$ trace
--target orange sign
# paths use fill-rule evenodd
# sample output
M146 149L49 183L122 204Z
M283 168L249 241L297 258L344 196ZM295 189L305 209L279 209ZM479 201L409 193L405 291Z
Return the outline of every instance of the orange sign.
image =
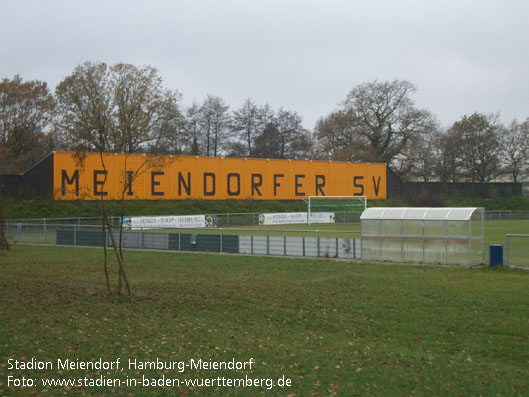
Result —
M310 196L365 196L369 199L386 199L386 164L380 164L319 161L285 160L182 156L161 156L114 154L54 152L54 195L56 200L98 199L115 200L123 197L129 200L170 200L193 199L218 200L241 199L268 200L295 200Z

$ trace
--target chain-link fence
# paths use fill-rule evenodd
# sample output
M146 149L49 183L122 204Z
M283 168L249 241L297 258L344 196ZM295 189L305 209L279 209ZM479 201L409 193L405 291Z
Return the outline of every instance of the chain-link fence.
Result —
M360 258L360 240L357 232L337 231L322 231L264 229L259 224L259 213L228 213L209 215L216 218L216 228L191 230L187 229L136 231L125 231L123 245L127 248L162 249L193 250L196 246L207 251L222 252L230 252L230 245L236 244L229 235L237 235L238 252L253 254L344 257ZM102 241L110 236L102 236L101 217L72 217L65 218L11 219L5 223L5 234L9 243L63 244L70 245L93 245L102 246ZM529 239L525 237L508 236L505 245L506 264L529 266ZM485 221L506 221L529 220L529 212L511 211L485 211ZM337 214L335 219L337 223L352 223L359 221L350 214ZM111 225L119 227L120 217L110 217ZM194 236L210 235L223 237L210 237L211 241L206 237L197 237L194 243L190 239ZM176 245L174 235L180 236ZM242 226L249 229L235 229Z
M101 225L101 217L71 217L69 218L43 218L21 219L11 219L6 222L10 225L19 223L21 224L46 225L61 224L82 226L85 225ZM215 218L218 227L256 226L259 225L259 213L234 213L212 214L205 215ZM501 221L518 220L529 220L529 211L485 211L485 221L492 221L497 220ZM360 213L356 214L345 212L335 212L335 223L354 223L359 222ZM116 216L112 216L108 218L114 226L119 226L120 218Z
M514 266L529 267L529 234L507 234L505 238L505 246L504 261L507 266Z
M505 211L485 211L485 220L498 220L502 221L515 220L529 220L529 211L513 211L507 210Z

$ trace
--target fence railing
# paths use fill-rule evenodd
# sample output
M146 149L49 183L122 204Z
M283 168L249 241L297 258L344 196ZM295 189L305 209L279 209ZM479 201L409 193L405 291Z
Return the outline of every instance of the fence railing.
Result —
M505 210L501 211L484 211L485 216L485 220L529 220L529 211L516 211Z
M259 213L254 212L250 213L237 213L205 214L214 218L218 227L255 226L259 225ZM11 224L21 223L25 224L29 223L34 224L72 224L80 226L83 225L96 225L101 224L101 217L72 217L70 218L43 218L21 219L9 219L6 223ZM336 212L335 219L335 223L350 223L359 221L360 213ZM118 226L121 218L116 216L111 216L109 219L113 225Z
M360 239L359 232L347 231L268 230L259 225L259 213L228 213L212 215L217 217L217 228L199 229L145 230L137 232L126 232L124 247L151 249L174 249L175 234L180 235L177 250L194 250L197 245L189 243L186 249L182 248L182 235L221 235L213 249L209 247L212 243L206 244L207 250L214 249L218 252L228 252L235 243L225 236L237 235L238 253L270 255L291 255L325 257L360 258ZM68 245L82 245L83 231L101 231L101 217L72 217L62 218L11 219L5 223L5 233L9 242L16 243L60 244L56 240L65 237L65 233L69 236ZM529 266L529 240L527 235L517 235L507 234L506 238L504 260L507 265L520 266ZM511 211L487 211L484 216L486 221L507 220L529 220L529 212ZM335 221L354 222L357 219L337 216ZM113 226L119 226L120 217L109 217ZM102 236L100 235L88 245L102 244ZM252 229L236 229L236 227L251 227L256 226ZM168 237L158 237L165 233ZM200 242L205 237L198 237ZM164 238L168 242L161 243ZM168 240L172 241L170 248ZM343 243L345 248L340 248Z
M19 223L26 224L40 224L44 225L57 224L67 224L80 226L85 225L101 225L101 217L70 217L68 218L42 218L20 219L11 219L7 220L7 224L15 224ZM238 213L206 214L216 218L218 228L219 227L254 226L259 225L259 213L253 212L251 213ZM518 220L529 220L529 211L505 211L484 211L486 221L501 220L499 221ZM336 223L349 223L358 222L360 214L355 214L343 212L337 212L335 218ZM120 218L112 215L109 219L113 225L118 226Z
M516 267L518 266L525 267L529 267L529 234L506 234L505 239L505 243L504 262L506 266Z
M149 229L131 230L124 230L122 236L122 248L161 250L211 252L242 254L318 257L349 259L361 258L361 242L358 231L283 230L258 228L201 228L197 229L181 228L153 230ZM12 243L24 243L97 247L111 246L110 232L97 225L41 223L36 224L26 223L11 223L6 225L5 234ZM119 241L119 231L114 230L115 241Z

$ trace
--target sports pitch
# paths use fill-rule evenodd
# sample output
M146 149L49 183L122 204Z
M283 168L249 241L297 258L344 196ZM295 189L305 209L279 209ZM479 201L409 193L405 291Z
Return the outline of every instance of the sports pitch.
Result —
M16 246L6 254L0 254L1 278L0 303L1 339L0 394L38 394L210 395L381 395L525 395L529 387L529 313L527 309L529 273L523 270L459 267L353 263L327 260L130 251L125 252L126 265L133 290L132 298L109 298L105 292L101 249L30 246ZM8 359L54 361L58 359L122 361L183 360L246 361L253 357L255 364L251 370L187 370L182 373L172 370L9 370L7 363ZM189 386L177 387L40 387L42 379L99 378L109 379L141 378L158 379L162 377L186 379L236 378L271 379L275 383L271 390L264 384L258 387ZM34 378L36 387L23 389L8 386L8 376ZM290 386L281 388L276 384L280 378L292 380Z

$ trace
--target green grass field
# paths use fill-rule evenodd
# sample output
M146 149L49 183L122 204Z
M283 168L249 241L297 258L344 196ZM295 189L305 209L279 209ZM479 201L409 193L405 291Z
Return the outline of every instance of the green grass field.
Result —
M1 278L0 303L0 394L137 395L288 395L292 396L365 395L526 395L529 388L529 310L529 273L523 270L436 266L367 264L322 260L127 251L124 255L134 295L129 298L109 298L105 292L101 249L17 246L5 254L0 253ZM8 376L32 378L38 386L42 378L159 378L163 375L170 378L231 378L274 379L274 387L190 387L175 388L149 387L37 387L21 389L8 386ZM150 361L158 359L166 361L212 360L221 361L256 361L252 370L184 370L186 372L128 369L128 359ZM60 359L112 361L119 357L125 370L9 370L9 359L53 361ZM292 382L290 387L277 388L277 380L283 376Z

